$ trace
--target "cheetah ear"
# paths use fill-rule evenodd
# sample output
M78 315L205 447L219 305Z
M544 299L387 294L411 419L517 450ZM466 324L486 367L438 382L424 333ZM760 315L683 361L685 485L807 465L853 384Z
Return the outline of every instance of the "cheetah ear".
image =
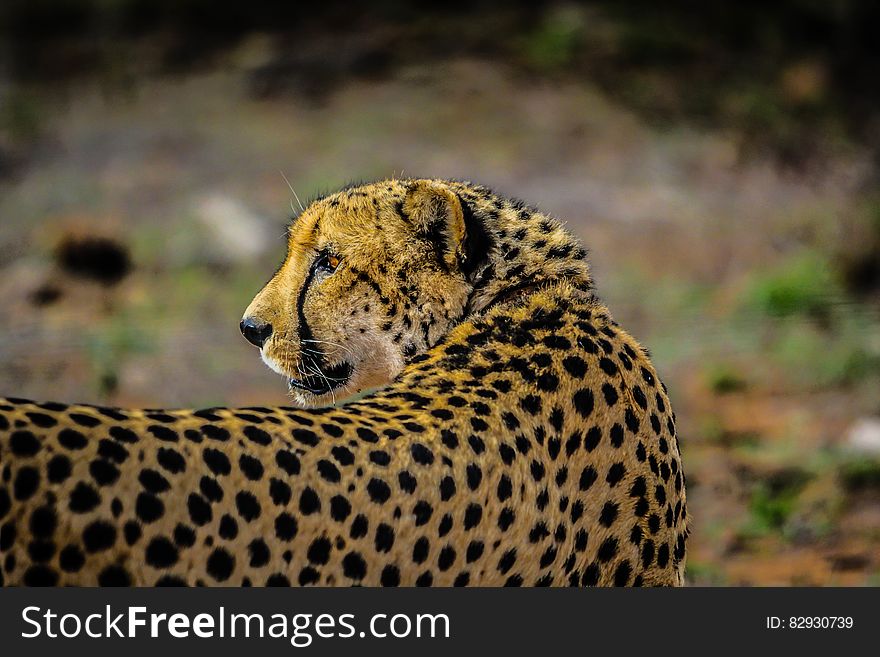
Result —
M403 203L403 212L410 220L419 234L433 245L439 263L449 269L459 269L472 284L479 280L486 269L491 248L491 240L484 226L477 218L470 207L456 194L447 188L431 181L417 181L412 184Z

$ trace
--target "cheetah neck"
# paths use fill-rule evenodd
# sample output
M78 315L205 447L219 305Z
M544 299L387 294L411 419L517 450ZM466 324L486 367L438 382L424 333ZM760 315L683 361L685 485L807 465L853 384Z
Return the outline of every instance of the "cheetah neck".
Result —
M586 250L577 238L570 233L561 222L518 201L501 197L482 187L460 183L451 184L461 200L465 210L485 233L486 259L476 275L466 314L483 312L491 306L525 296L529 293L552 284L564 281L576 289L589 293L594 289Z

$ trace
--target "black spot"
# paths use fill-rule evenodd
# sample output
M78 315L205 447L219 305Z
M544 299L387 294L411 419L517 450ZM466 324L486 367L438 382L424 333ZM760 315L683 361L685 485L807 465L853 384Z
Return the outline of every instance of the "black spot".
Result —
M138 517L143 523L151 523L161 518L164 513L164 504L160 499L151 493L141 492L136 499L135 510Z
M41 428L49 428L54 426L57 424L57 420L53 417L49 415L37 412L27 412L26 415L33 424Z
M17 500L23 501L29 499L36 491L39 485L40 479L39 471L35 468L30 466L20 467L13 483L13 497Z
M129 443L129 444L138 442L139 438L135 432L126 428L118 426L114 426L109 429L109 433L112 438L120 442Z
M127 545L132 546L139 540L142 534L142 531L139 524L135 521L129 521L124 524L123 531L124 537Z
M321 504L320 499L316 492L310 487L305 487L300 495L299 506L299 511L305 515L311 515L312 513L319 512L321 508Z
M238 460L238 465L243 475L252 481L259 481L263 476L263 465L258 459L243 453Z
M36 454L40 449L40 443L32 433L28 431L15 431L10 438L10 445L12 453L17 456L26 457L30 457Z
M68 508L75 513L86 513L91 511L98 506L101 500L99 495L93 487L83 482L79 482L70 494Z
M343 559L342 563L345 576L351 579L358 580L363 579L366 575L366 563L362 556L356 552L349 552Z
M628 560L624 560L620 562L615 570L614 577L614 585L620 587L627 586L632 572L632 568Z
M647 490L645 478L643 476L639 476L634 480L630 490L629 495L633 497L642 497L646 494Z
M256 427L248 425L243 430L244 435L250 440L255 443L262 446L268 446L272 441L271 436L265 431ZM304 430L296 429L293 433L293 437L298 440L299 440L297 433ZM310 444L317 444L317 439L316 437L314 443L307 443Z
M116 538L116 530L113 525L105 521L97 520L89 524L83 531L83 543L86 551L91 553L106 550L114 545Z
M360 439L366 442L371 443L377 443L379 439L378 435L371 430L365 427L359 427L355 430Z
M118 464L123 463L127 458L129 454L128 450L117 442L106 438L99 441L98 454L103 457Z
M600 513L599 522L606 527L611 527L618 515L619 505L612 502L606 502L603 507Z
M591 452L598 446L601 440L601 430L597 425L589 429L586 434L583 441L583 445L587 452Z
M239 491L236 495L236 505L239 514L244 520L249 522L259 517L261 512L260 504L256 497L248 491Z
M579 482L579 487L581 491L585 491L589 489L598 477L598 473L593 466L588 465L582 471Z
M173 534L174 543L178 546L183 547L192 547L196 541L196 533L194 529L182 523L178 523L175 528Z
M31 533L36 537L41 538L51 538L57 526L57 516L54 508L50 506L44 506L36 509L31 515L29 525Z
M116 482L120 476L120 472L118 468L110 462L104 459L94 459L89 466L89 472L97 483L101 486L105 486L110 485Z
M467 466L466 471L467 483L470 490L476 490L480 485L482 478L482 471L478 465L472 463Z
M216 479L211 478L206 475L200 479L200 490L207 500L211 502L218 502L222 500L224 496L223 491Z
M68 545L59 553L59 565L62 570L69 573L76 573L81 569L85 562L85 556L79 548L73 545Z
M231 464L228 458L223 452L213 448L206 448L203 452L203 460L214 475L228 475L231 471Z
M650 539L646 539L642 545L641 558L644 569L647 568L652 564L655 553L655 547L654 542Z
M456 551L450 546L445 546L440 552L438 556L438 568L443 572L447 571L454 563L456 558Z
M603 357L599 361L599 365L602 370L609 376L613 376L617 374L618 370L617 366L609 358Z
M471 503L466 507L464 518L464 526L465 530L469 530L477 526L480 522L482 518L482 508L480 505Z
M586 362L581 358L577 356L568 356L562 360L562 364L566 371L573 377L577 379L582 379L586 373L588 368Z
M505 574L512 568L516 561L517 557L517 552L514 547L503 554L498 563L498 570L501 574Z
M81 433L73 429L65 428L60 431L57 438L60 445L69 450L76 450L83 449L87 444L87 438Z
M211 521L213 515L209 503L200 495L196 493L191 493L188 498L187 502L188 512L191 519L197 526L202 526Z
M432 451L420 443L414 443L411 448L411 454L416 463L423 465L429 465L433 463L435 458Z
M377 552L389 552L393 546L395 537L394 531L388 524L380 523L376 529L375 540L375 548Z
M54 542L51 541L35 540L28 543L28 555L33 562L46 562L54 556L56 547Z
M395 587L400 585L400 574L399 570L396 566L389 564L384 567L380 577L380 582L383 587Z
M310 545L307 552L307 558L312 563L323 565L329 561L329 557L332 547L331 543L327 538L321 537L314 540Z
M301 467L298 457L292 452L285 450L279 450L276 455L276 464L280 467L289 475L299 475Z
M341 477L340 471L338 469L335 465L326 459L318 460L317 468L320 475L324 480L332 483L336 483L340 481Z
M72 465L69 458L61 453L52 457L47 464L47 477L50 483L61 483L67 479L70 475L72 470Z
M398 476L399 487L405 492L411 494L417 489L417 482L414 476L407 471L401 471Z
M162 468L172 473L177 473L185 471L186 467L185 461L182 455L172 448L159 448L157 452L157 461Z
M282 480L273 477L270 481L269 492L274 504L278 506L286 506L289 502L292 496L292 492L290 486Z
M265 542L262 539L258 538L252 541L248 546L248 551L250 558L249 565L254 568L258 568L266 565L269 561L271 554L269 549Z
M214 549L210 556L208 557L206 570L216 581L221 582L227 581L232 574L235 564L235 558L225 548L219 547Z
M528 395L520 400L520 406L527 412L532 415L537 415L541 410L542 405L541 398L535 395Z
M93 428L101 424L101 420L90 415L79 413L70 413L69 416L72 421L77 424L89 428Z
M115 565L111 565L104 568L98 575L98 584L102 587L126 587L131 586L132 582L129 573L123 567Z
M237 537L238 533L238 524L234 518L228 514L224 514L220 520L218 528L218 533L220 537L227 540L231 540Z
M35 565L28 568L24 574L24 585L31 587L46 587L56 586L58 579L58 574L51 568L41 565Z
M161 474L154 470L149 468L141 471L139 475L139 481L145 490L152 493L157 494L167 491L170 487L169 482Z
M473 452L478 455L483 453L485 450L485 444L482 439L475 435L471 435L468 439L469 444Z
M300 586L305 586L317 583L320 578L319 572L310 566L305 566L300 572L298 578L298 582Z
M658 548L657 553L657 565L661 568L666 568L669 562L669 548L668 544L664 543Z
M575 408L579 415L585 418L590 416L594 407L594 399L592 390L588 389L582 389L574 394L573 401Z
M275 531L276 537L283 541L290 541L298 534L298 525L296 519L290 514L285 512L280 514L275 521Z
M498 522L498 526L502 531L506 531L515 520L515 514L512 509L508 508L504 508L499 515Z
M639 430L639 422L631 408L627 408L625 414L625 421L626 425L630 432L636 434Z
M608 537L601 544L597 552L597 557L602 563L610 561L617 554L618 544L617 538L613 537Z
M354 518L350 530L350 537L353 539L357 539L366 536L368 529L368 519L362 514L360 514Z
M626 472L626 468L622 462L618 462L611 465L609 468L606 479L610 487L614 487L624 476Z
M228 430L214 425L202 425L200 428L201 433L205 435L208 439L219 442L224 442L230 440L230 434ZM217 417L215 421L219 420L221 418Z
M439 487L442 501L447 501L456 493L456 487L454 479L450 476L446 476L441 481Z
M167 537L159 536L151 540L146 549L145 556L147 564L159 569L167 568L172 566L177 563L179 557L177 548Z
M335 521L340 522L344 521L351 513L351 505L347 499L340 495L335 495L330 502L330 510L331 516Z
M386 482L377 478L371 478L367 485L367 491L372 501L378 504L382 504L390 498L391 492L390 488Z
M428 539L424 537L421 537L415 542L412 553L412 559L414 563L419 564L424 563L427 558L430 546Z
M179 437L177 433L169 428L158 425L149 425L146 430L153 434L158 439L167 442L175 442L179 441Z

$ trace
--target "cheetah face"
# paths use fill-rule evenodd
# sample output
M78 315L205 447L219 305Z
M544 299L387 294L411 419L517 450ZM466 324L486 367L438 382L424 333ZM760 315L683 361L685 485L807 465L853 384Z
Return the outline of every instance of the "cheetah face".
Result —
M346 190L312 203L290 226L287 255L280 268L247 308L240 326L245 337L259 348L265 364L288 380L290 393L296 403L305 407L332 404L390 383L400 372L408 360L435 344L464 314L481 261L479 245L485 257L487 240L455 193L438 181L386 181Z

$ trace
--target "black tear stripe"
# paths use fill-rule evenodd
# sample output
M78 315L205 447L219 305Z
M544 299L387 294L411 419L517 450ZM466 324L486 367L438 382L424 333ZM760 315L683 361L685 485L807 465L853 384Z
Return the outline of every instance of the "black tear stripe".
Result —
M320 258L315 258L309 269L308 273L298 296L297 301L297 314L299 322L299 329L300 341L303 342L310 340L314 340L314 336L306 320L304 312L304 304L306 295L315 275ZM318 363L319 368L323 370L322 365L325 365L322 351L316 348L315 351L322 354Z

